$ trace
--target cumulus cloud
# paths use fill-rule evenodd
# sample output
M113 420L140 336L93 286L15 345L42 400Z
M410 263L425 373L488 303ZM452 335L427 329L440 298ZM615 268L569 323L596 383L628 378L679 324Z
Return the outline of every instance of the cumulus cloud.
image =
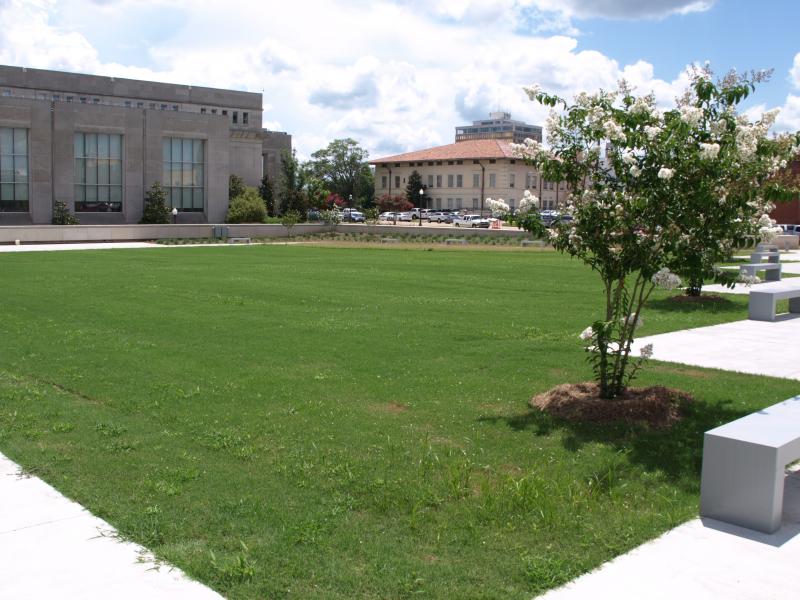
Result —
M0 0L3 34L0 38L0 63L262 92L264 96L264 122L267 127L291 132L299 155L304 158L336 137L354 137L376 157L454 141L454 128L498 110L510 111L514 118L542 125L547 112L537 104L529 102L520 87L534 82L567 98L580 91L614 87L624 77L642 93L653 91L665 105L680 93L688 80L683 72L668 80L656 78L652 64L642 61L624 65L598 51L579 49L574 35L565 35L573 20L592 14L610 18L652 18L710 6L711 2L604 0L598 3L579 0L408 0L404 2L385 0L310 0L282 5L279 11L254 11L250 0L227 0L224 13L215 5L185 0L94 0ZM131 39L128 23L170 10L170 25L143 27L135 34L148 49L146 58L134 53L127 59L106 60L94 37L93 17L98 17L122 39ZM536 27L561 31L561 35L532 35L526 17L538 19ZM65 18L77 14L90 25L80 29Z

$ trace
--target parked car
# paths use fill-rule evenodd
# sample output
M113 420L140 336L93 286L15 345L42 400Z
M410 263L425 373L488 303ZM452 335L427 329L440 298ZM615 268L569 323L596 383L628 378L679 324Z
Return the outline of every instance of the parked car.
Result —
M453 218L453 224L457 227L486 228L489 228L490 222L488 219L476 214L469 214L462 216L457 216Z
M452 213L440 211L430 213L429 218L430 222L445 223L452 223L453 217Z
M321 215L319 210L317 209L309 209L307 212L307 220L310 221L320 221L321 219Z
M411 212L407 212L401 212L397 214L397 220L400 221L405 221L409 222L413 221L413 217Z
M778 224L778 227L782 228L785 234L800 235L800 225L790 224Z
M389 211L390 212L384 212L379 215L379 220L382 221L393 221L396 219L396 215L397 213Z
M364 214L362 212L355 210L347 210L346 208L344 213L343 211L342 219L343 221L352 222L364 222L365 220Z

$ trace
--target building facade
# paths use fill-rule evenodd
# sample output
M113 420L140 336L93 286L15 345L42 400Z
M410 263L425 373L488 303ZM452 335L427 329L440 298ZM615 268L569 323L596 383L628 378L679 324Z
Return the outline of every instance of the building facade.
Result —
M421 175L426 194L431 200L429 208L451 210L466 210L472 212L485 212L485 198L502 198L512 209L516 209L526 189L541 199L541 208L546 209L555 209L565 204L569 193L564 182L544 181L536 169L512 155L509 141L486 139L458 142L453 144L377 159L370 161L375 167L375 197L379 198L384 195L404 195L409 176L415 170Z
M228 208L228 178L237 173L247 185L258 186L265 163L261 94L15 67L0 66L0 224L50 223L55 201L62 201L86 224L137 223L142 216L144 193L157 181L167 190L169 206L179 209L178 222L223 222Z
M264 174L268 175L269 179L274 183L279 175L281 167L281 157L284 152L291 154L292 148L292 141L291 137L288 133L282 132L272 131L264 129L262 132L262 170Z
M516 143L521 143L527 138L542 142L542 127L511 119L511 114L506 112L491 112L488 120L473 121L472 125L456 127L455 140L457 142L481 139L497 139L506 140Z

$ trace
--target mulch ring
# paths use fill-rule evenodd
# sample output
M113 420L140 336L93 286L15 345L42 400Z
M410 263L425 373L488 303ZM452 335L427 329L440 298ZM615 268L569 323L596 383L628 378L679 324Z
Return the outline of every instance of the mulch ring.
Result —
M532 398L529 403L532 408L540 410L555 417L573 421L602 423L620 421L630 424L646 424L654 428L662 429L670 427L682 418L682 409L685 404L694 400L689 393L661 386L655 386L644 388L628 388L623 395L613 400L600 399L599 394L599 386L592 381L574 384L562 384Z

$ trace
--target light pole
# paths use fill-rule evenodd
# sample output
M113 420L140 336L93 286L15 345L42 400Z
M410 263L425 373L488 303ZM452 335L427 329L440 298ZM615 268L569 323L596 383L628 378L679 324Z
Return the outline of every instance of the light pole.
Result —
M173 224L176 224L177 214L178 216L178 210L177 208L173 208L172 211L171 211Z
M424 198L424 189L421 187L419 190L419 196L420 200L419 204L418 225L418 226L422 227L422 205Z

